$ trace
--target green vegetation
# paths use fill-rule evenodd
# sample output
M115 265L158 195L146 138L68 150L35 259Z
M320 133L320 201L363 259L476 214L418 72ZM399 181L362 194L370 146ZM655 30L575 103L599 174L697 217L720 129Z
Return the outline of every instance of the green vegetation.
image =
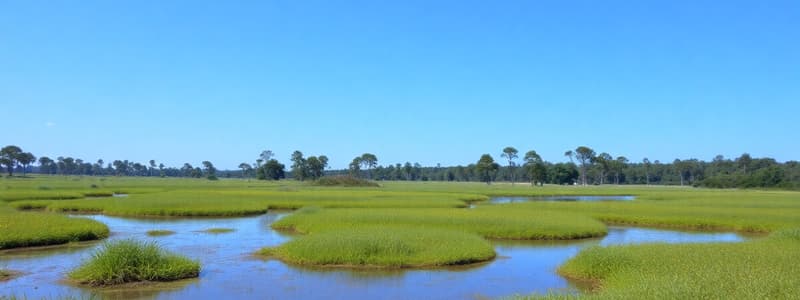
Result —
M659 244L594 247L584 250L560 268L559 272L568 277L593 283L594 291L580 298L615 299L791 299L800 295L800 270L797 263L800 259L800 229L790 229L774 233L766 239L734 244L721 243L713 244L687 244L677 245ZM543 297L533 295L529 298L574 298L561 295L549 295Z
M376 182L363 179L351 176L326 176L314 181L314 184L320 186L332 186L355 187L379 187L380 185Z
M155 243L132 240L122 240L107 243L100 249L84 264L68 274L70 278L80 283L97 286L146 281L170 281L198 276L200 269L199 263L184 257L167 252Z
M797 293L796 253L800 253L796 228L800 228L800 192L786 191L729 190L646 186L545 186L533 188L527 185L430 182L382 182L380 187L323 186L295 181L265 181L152 178L42 177L0 178L0 238L3 248L59 243L108 236L108 229L95 221L58 215L52 212L89 212L130 216L233 216L263 213L270 209L301 209L273 223L273 227L305 234L281 246L264 249L260 253L293 263L307 265L373 267L417 267L472 263L491 259L494 254L487 239L571 239L604 235L608 224L628 224L701 230L733 230L743 232L772 232L769 238L736 244L650 245L589 248L561 269L562 274L596 284L596 289L579 297L617 298L654 296L661 298L721 298L726 289L736 298L783 298L788 293ZM532 202L496 205L485 203L492 196L550 196L555 195L635 195L635 201L565 202ZM128 197L85 198L89 192L128 193ZM530 169L541 163L533 154L525 156ZM62 233L71 228L80 228L75 235ZM18 210L39 209L36 213ZM5 241L14 236L15 242Z
M308 185L292 181L286 182L251 182L232 180L208 181L187 179L110 178L104 181L93 178L36 177L29 179L0 179L0 187L19 196L7 205L20 209L42 209L55 212L75 212L130 216L235 216L261 214L270 209L295 209L307 206L332 207L446 207L451 208L466 207L468 202L487 200L486 195L446 192L392 190L373 188L348 188L344 187L330 188ZM36 186L43 185L53 186L51 193L78 190L94 182L101 184L103 188L117 192L125 191L129 197L88 198L59 200L55 199L40 200ZM24 196L32 190L31 197Z
M313 234L300 237L278 247L262 249L259 253L263 255L272 256L291 263L306 265L360 267L420 267L468 264L492 259L495 255L492 245L477 235L451 230L415 227L372 226L353 229L333 230L320 234Z
M478 175L479 180L488 184L492 181L495 176L497 171L499 168L499 164L495 163L493 158L488 154L483 154L475 166L475 171Z
M229 228L210 228L202 231L203 232L212 234L216 234L229 233L235 231L235 229Z
M61 244L71 242L101 239L109 236L109 229L102 223L87 218L75 218L51 213L29 212L18 212L6 207L0 206L0 249Z
M487 238L508 239L572 239L594 237L605 235L607 230L604 224L585 216L554 211L509 209L499 206L490 206L473 209L461 209L457 210L436 208L426 209L330 209L304 208L272 224L273 228L314 234L334 229L355 229L386 225L425 228L440 228L473 233Z
M170 230L149 230L146 235L155 237L160 236L165 236L175 234L175 232Z

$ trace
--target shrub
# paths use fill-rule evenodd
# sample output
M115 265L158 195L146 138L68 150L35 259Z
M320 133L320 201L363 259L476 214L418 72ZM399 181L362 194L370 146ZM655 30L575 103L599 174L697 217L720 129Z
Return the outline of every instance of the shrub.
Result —
M313 182L315 185L324 186L334 186L357 187L379 187L380 185L375 182L363 179L350 176L326 176L328 177L323 177Z

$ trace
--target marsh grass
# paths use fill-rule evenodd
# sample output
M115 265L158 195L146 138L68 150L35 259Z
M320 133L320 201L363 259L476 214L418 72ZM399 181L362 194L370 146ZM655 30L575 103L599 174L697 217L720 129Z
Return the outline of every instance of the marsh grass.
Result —
M145 233L149 236L155 237L162 236L166 236L170 235L175 234L175 232L170 230L150 230Z
M333 230L324 233L302 236L277 247L261 249L258 254L274 257L293 264L335 267L367 267L410 268L461 265L490 260L495 257L494 249L488 241L474 234L446 229L385 226Z
M326 187L291 181L202 180L172 178L88 177L36 176L26 180L0 179L0 199L13 201L6 204L19 209L43 209L56 212L87 212L126 216L236 216L262 214L271 209L295 209L311 206L330 208L466 208L468 203L485 201L491 196L525 196L530 197L564 195L634 195L637 200L624 202L539 203L502 204L514 205L508 209L544 210L566 212L587 216L609 224L682 228L700 230L733 230L743 232L770 232L780 229L800 226L800 193L786 191L729 190L649 186L599 186L585 187L555 186L535 187L519 185L497 184L430 182L382 182L381 189L354 187ZM83 198L86 192L108 191L131 194L126 198ZM99 188L87 189L91 184L96 184Z
M32 212L17 212L0 206L0 249L64 244L71 242L101 239L109 236L109 230L107 226L97 221L84 218L74 218L50 213Z
M228 228L211 228L201 231L202 232L212 234L220 234L234 232L235 230L236 229Z
M487 238L498 239L516 239L557 240L586 238L602 236L608 232L606 226L600 222L585 216L548 210L527 210L515 209L503 206L489 206L472 209L324 209L312 207L304 208L273 223L272 228L312 234L342 228L360 228L385 225L426 228L440 228L473 233Z
M132 282L155 281L172 281L187 278L198 277L200 269L199 262L166 251L154 242L143 242L130 239L110 242L106 243L79 267L67 274L69 278L79 283L95 286L114 285Z
M693 244L656 244L592 247L584 250L559 268L559 273L570 278L591 282L595 288L579 298L616 299L797 299L800 291L800 229L790 229L776 232L764 239L733 244L725 243ZM544 298L563 299L576 297L554 294L528 297L534 299Z

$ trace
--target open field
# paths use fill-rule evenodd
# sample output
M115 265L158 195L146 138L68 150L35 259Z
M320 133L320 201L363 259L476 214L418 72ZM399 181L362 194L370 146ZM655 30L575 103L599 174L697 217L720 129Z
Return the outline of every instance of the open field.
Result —
M86 212L133 217L148 216L235 216L260 214L272 209L301 209L273 223L271 227L303 234L281 245L264 248L261 253L293 264L306 265L378 267L426 267L468 263L492 259L495 254L487 239L575 239L606 235L610 223L681 229L773 233L768 237L742 243L677 245L657 244L598 247L588 248L559 269L560 274L593 284L596 288L581 296L607 298L721 298L728 292L735 298L789 298L797 294L800 245L796 234L800 224L800 193L787 191L723 190L650 186L601 186L591 187L557 186L533 187L527 185L425 182L381 182L381 187L326 187L291 181L265 182L261 181L107 177L35 177L0 179L0 249L61 243L108 237L108 229L100 222L58 214L66 212ZM536 201L508 204L489 204L487 200L494 196L549 196L553 195L633 195L636 200L581 202Z

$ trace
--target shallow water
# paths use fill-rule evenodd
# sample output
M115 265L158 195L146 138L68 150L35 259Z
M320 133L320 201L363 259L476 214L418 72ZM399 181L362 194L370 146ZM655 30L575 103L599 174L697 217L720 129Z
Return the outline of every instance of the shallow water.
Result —
M630 201L635 200L635 196L627 195L611 195L607 196L589 195L564 195L560 196L548 196L530 197L508 196L493 197L487 202L494 204L500 204L535 201Z
M494 242L498 258L490 262L467 267L424 270L360 270L313 268L290 266L276 260L264 260L250 255L261 247L281 244L292 237L270 229L270 224L286 213L269 213L262 216L220 219L215 218L193 219L131 219L98 215L84 216L106 223L112 231L111 239L132 238L157 241L166 248L200 260L203 267L198 279L133 288L94 289L77 287L64 282L65 273L79 265L81 260L87 258L101 243L95 242L33 250L16 250L0 252L0 267L25 272L21 277L0 283L0 295L13 295L30 298L55 297L71 295L83 298L94 296L106 298L213 299L223 298L318 299L374 298L387 299L429 298L466 299L507 296L517 294L544 293L550 290L571 293L576 292L579 288L555 273L556 268L586 246L655 242L680 243L707 242L741 242L745 238L734 233L704 233L621 227L610 227L607 237L572 242L498 241ZM160 237L148 237L146 231L155 229L172 230L176 234ZM201 231L212 227L223 228L235 228L234 232L222 234L209 234Z

